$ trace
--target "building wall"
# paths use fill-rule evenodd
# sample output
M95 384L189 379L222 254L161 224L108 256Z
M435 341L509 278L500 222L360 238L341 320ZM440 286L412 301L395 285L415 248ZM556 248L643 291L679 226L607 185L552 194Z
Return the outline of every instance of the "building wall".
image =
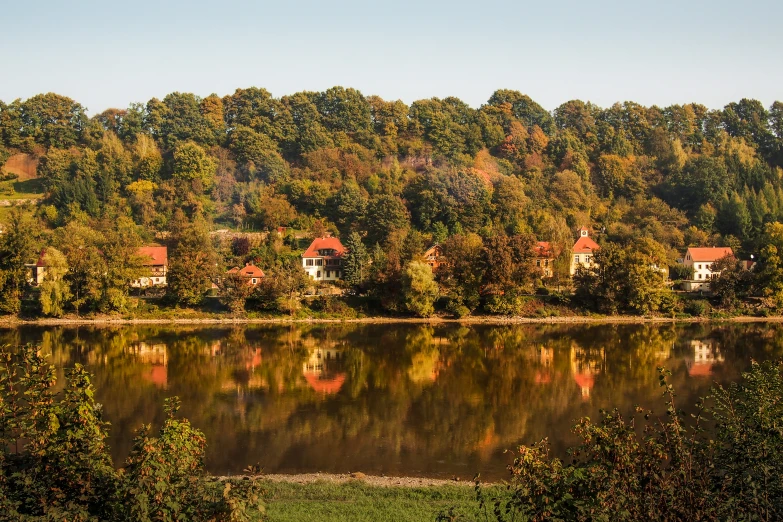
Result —
M342 264L341 260L337 258L331 258L318 257L314 258L302 258L302 265L311 280L320 281L334 281L341 280L343 275Z
M554 260L546 257L536 257L533 262L535 267L541 271L542 277L548 278L553 276L553 266Z
M715 271L711 270L712 262L696 261L685 259L683 265L694 268L694 281L707 281L719 275L721 271Z
M576 272L578 267L581 266L588 268L593 266L593 259L594 255L592 253L588 254L578 254L574 253L571 257L570 275L571 273L572 277Z
M132 288L144 288L154 286L165 286L167 283L167 266L163 265L150 266L148 275L142 277L131 284Z

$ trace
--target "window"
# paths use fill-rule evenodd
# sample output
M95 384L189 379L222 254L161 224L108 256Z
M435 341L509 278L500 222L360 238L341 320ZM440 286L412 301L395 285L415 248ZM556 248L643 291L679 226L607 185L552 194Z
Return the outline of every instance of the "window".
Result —
M698 274L697 278L700 279L704 278L703 277L703 276L702 274Z
M321 270L317 271L316 277L319 278L321 277L321 271L319 271Z
M576 263L580 263L580 257L579 255L575 255L574 258L574 262Z
M697 266L697 269L701 269L702 267L701 263L700 265L699 263Z
M323 260L321 259L317 259L316 262L316 266L323 266Z
M256 278L252 278L251 281L254 286L257 282L257 279Z
M537 267L541 267L541 260L539 259L536 260L536 265Z
M332 271L328 270L326 272L326 278L330 278L331 276L331 272Z
M313 266L313 259L307 259L306 262L306 266Z
M585 263L591 263L591 257L590 255L586 255L585 258Z

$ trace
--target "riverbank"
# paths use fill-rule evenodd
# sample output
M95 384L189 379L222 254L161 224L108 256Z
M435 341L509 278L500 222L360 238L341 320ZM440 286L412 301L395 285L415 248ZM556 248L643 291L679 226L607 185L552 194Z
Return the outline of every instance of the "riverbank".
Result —
M114 325L218 325L271 324L342 324L346 323L363 324L444 324L452 323L463 324L605 324L683 323L710 322L783 322L783 316L685 317L629 316L601 316L597 315L583 316L546 317L470 316L462 318L440 317L421 318L403 317L386 317L382 316L355 318L301 317L237 318L223 317L135 318L106 316L50 318L37 318L33 319L14 317L0 317L0 326L10 327L28 325L51 326Z

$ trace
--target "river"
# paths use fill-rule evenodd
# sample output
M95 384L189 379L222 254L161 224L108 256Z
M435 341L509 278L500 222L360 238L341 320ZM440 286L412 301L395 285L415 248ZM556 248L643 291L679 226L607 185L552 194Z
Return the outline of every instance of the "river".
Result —
M96 396L110 425L110 442L116 465L121 465L131 446L135 430L143 423L161 424L163 398L175 395L183 400L180 413L205 433L208 443L206 464L213 474L240 473L247 465L258 465L267 473L354 472L376 474L469 479L478 471L487 479L504 479L515 446L548 437L558 456L575 440L569 429L584 414L596 419L599 410L614 407L629 413L636 404L664 412L656 367L667 367L681 407L690 406L716 382L726 383L737 380L753 359L764 360L783 356L783 323L708 324L506 325L448 325L401 324L246 325L233 327L133 326L103 327L19 327L0 330L0 344L36 343L51 359L62 382L64 369L81 362L93 373Z

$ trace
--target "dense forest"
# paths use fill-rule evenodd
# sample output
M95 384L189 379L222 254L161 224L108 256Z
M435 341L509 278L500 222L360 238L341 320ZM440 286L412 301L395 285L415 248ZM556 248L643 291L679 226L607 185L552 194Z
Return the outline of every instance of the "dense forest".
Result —
M363 94L352 88L334 87L323 92L303 92L276 98L262 88L239 89L224 97L177 93L88 117L83 105L52 92L0 105L0 164L22 153L37 161L36 180L21 183L12 172L4 171L0 197L23 197L14 190L31 186L44 197L40 204L0 213L4 229L0 243L0 299L5 312L19 312L26 292L24 263L36 262L40 248L46 248L52 281L40 291L45 315L84 311L124 311L129 305L129 283L141 272L137 246L155 242L170 246L169 299L183 305L198 304L216 274L251 260L264 269L270 282L253 297L229 278L221 290L229 307L241 309L249 298L259 308L293 309L293 297L306 286L299 263L303 240L331 233L340 237L352 253L346 268L347 285L389 310L405 310L428 316L434 299L459 316L480 309L508 313L514 287L530 290L539 284L530 261L533 240L548 241L566 255L580 226L590 227L600 245L609 245L604 264L675 267L687 246L731 246L739 257L771 260L759 295L783 294L783 277L775 245L783 246L783 183L783 101L769 106L747 98L716 110L697 104L646 107L629 101L604 108L574 99L549 112L520 91L498 90L478 110L453 97L418 100L409 105ZM634 300L634 288L601 293L620 305L590 304L611 311L649 312L663 307L664 298ZM418 258L432 242L442 244L449 265L433 291ZM740 274L725 282L730 301L744 284ZM552 283L568 278L567 259L560 259ZM602 284L599 273L577 279L577 286ZM217 229L258 234L215 235ZM284 234L263 234L286 226Z

